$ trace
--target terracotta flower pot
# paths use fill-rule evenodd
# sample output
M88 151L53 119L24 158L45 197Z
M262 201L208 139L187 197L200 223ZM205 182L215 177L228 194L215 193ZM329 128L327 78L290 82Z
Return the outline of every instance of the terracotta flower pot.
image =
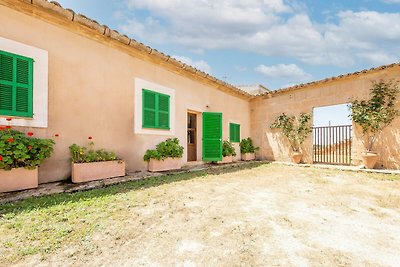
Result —
M362 154L362 160L365 167L369 169L373 169L378 159L378 155L375 153L371 152L367 152Z
M255 153L244 153L242 154L241 155L241 159L244 161L250 161L255 159Z
M38 168L32 169L34 170L30 170L23 168L16 168L9 171L4 170L0 169L0 192L7 192L16 191L34 188L38 188Z
M222 157L222 161L217 162L223 164L227 163L231 163L233 162L233 158L231 154L230 156L226 156Z
M301 162L302 157L302 153L298 152L293 152L292 157L292 159L293 163L298 164Z
M94 162L88 163L72 163L72 183L78 183L91 181L104 179L114 177L125 176L125 162L120 160L113 161Z
M165 171L169 170L180 169L182 166L182 159L180 158L167 158L163 160L151 159L150 160L148 164L148 170L151 172Z

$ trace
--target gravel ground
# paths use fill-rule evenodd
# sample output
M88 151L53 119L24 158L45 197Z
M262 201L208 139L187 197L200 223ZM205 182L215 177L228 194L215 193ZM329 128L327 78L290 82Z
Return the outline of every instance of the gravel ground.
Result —
M26 258L15 266L400 266L400 180L393 176L275 165L264 165L256 168L218 175L211 175L121 194L110 209L118 209L118 215L102 221L86 242L70 242L45 256L35 255Z

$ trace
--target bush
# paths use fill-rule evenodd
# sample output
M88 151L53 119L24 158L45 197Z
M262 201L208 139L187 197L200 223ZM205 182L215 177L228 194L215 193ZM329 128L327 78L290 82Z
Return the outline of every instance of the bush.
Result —
M226 140L227 141L223 141L222 148L222 153L223 157L230 156L236 156L235 148L234 148L232 143L231 142Z
M71 157L71 161L74 163L86 163L95 162L110 161L119 160L114 152L110 152L103 149L95 150L93 149L94 143L90 142L88 147L82 147L78 145L74 144L72 144L69 148Z
M166 141L162 142L157 145L155 150L147 150L143 158L145 162L146 161L150 161L150 159L164 160L166 158L181 158L183 155L183 149L184 149L179 143L179 139L175 138L171 139L167 139Z
M50 139L45 139L30 137L34 134L29 131L28 136L24 133L13 129L2 127L0 131L0 169L9 170L22 167L28 169L34 169L40 165L43 161L45 159L49 157L53 151L54 140Z
M258 150L259 150L259 147L254 147L252 140L249 136L247 139L242 139L240 143L240 149L241 153L253 153Z

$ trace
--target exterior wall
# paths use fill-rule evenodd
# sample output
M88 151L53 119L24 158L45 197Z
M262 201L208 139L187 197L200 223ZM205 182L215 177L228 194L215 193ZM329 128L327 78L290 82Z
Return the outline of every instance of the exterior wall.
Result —
M275 118L283 112L289 115L296 115L302 112L312 113L314 107L318 107L339 104L349 103L357 99L365 99L369 98L369 90L373 81L396 79L397 81L400 77L400 66L395 67L374 71L373 72L334 80L320 84L312 85L292 91L277 93L269 96L256 98L251 101L251 136L257 146L260 146L259 157L264 159L282 161L291 161L289 153L290 149L288 144L282 135L276 130L271 130L269 127ZM400 119L396 119L391 127L386 128L375 145L375 149L379 156L379 160L376 166L385 168L396 169L400 168L400 159L398 155L400 154ZM364 150L362 139L362 132L353 126L352 161L352 165L359 165L361 160L361 154ZM312 163L312 137L310 136L304 145L304 150L305 154L303 158L307 163Z
M229 122L239 123L241 127L241 137L244 138L250 135L250 110L248 101L223 92L171 72L157 65L140 60L118 50L64 29L5 7L0 5L0 37L35 47L48 52L48 78L49 82L48 97L48 128L23 128L23 130L33 130L38 137L55 138L56 142L54 154L39 169L39 182L43 183L53 181L67 179L71 173L68 147L73 143L86 146L88 136L92 136L96 147L115 151L117 155L126 160L128 171L145 169L147 165L141 158L147 149L154 148L156 144L170 137L178 137L185 149L184 160L186 160L187 114L188 110L198 112L198 159L201 159L201 112L223 112L223 139L229 139ZM175 90L175 135L134 134L134 103L141 100L135 99L135 77ZM59 137L53 137L57 133Z

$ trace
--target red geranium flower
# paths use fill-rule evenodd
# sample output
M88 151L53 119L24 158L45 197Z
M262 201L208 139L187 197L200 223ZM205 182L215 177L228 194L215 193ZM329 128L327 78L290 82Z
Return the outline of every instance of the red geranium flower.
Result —
M11 126L5 126L6 129L11 129Z
M30 144L28 147L29 151L30 150L33 148Z
M33 132L28 132L27 135L29 136L33 136L34 135Z
M7 121L11 121L13 119L11 118L6 118Z
M9 137L7 141L10 143L14 142L14 139L11 137L10 139Z
M0 154L0 161L4 160L3 159L3 158Z
M88 139L91 140L94 138L91 136L89 136Z
M5 127L4 126L0 126L0 131L5 129Z

